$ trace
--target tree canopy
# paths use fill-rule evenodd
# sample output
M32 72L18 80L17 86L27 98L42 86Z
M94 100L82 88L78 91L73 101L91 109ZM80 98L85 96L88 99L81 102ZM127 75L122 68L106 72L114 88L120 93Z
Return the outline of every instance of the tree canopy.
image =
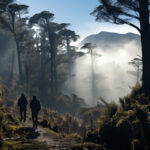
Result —
M139 31L140 33L141 31L141 30L137 24L136 24L138 20L138 23L140 19L139 10L140 12L139 5L139 0L99 0L100 4L91 14L95 16L97 21L104 21L117 24L119 25L123 24L127 24L133 27Z

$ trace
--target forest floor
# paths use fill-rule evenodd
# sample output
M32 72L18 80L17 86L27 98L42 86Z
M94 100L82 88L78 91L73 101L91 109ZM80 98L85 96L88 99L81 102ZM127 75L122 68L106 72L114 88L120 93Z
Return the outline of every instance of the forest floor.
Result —
M40 127L37 127L39 128L35 131L39 133L39 136L35 139L34 139L35 141L45 143L45 147L46 146L48 150L70 150L70 146L69 142L65 140L61 137L54 134L55 133L50 133L52 132L48 129Z
M39 125L35 132L32 132L29 137L32 136L30 137L34 139L31 139L34 141L32 142L42 143L44 147L42 148L45 150L45 149L48 150L71 150L70 145L70 143L62 137L58 135L56 135L58 134L46 128L44 128L40 126ZM24 125L28 126L32 126L32 124L33 123L29 122Z
M22 124L23 125L19 128L18 128L16 132L19 134L9 137L5 137L3 140L5 141L8 150L71 150L69 141L66 140L61 136L49 129L38 126L39 127L35 130L32 129L32 123L30 122L26 122L28 123Z

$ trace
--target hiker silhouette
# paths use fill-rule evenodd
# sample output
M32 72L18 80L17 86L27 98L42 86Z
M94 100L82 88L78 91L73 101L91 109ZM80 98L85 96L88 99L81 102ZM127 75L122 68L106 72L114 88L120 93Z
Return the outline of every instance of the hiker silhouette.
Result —
M20 121L22 121L22 119L25 123L26 119L26 112L28 103L24 94L22 93L20 98L18 100L18 105L20 108Z
M33 96L33 98L30 103L30 107L32 112L32 118L33 124L33 128L36 129L38 125L38 114L41 108L41 106L39 100L37 100L36 96Z

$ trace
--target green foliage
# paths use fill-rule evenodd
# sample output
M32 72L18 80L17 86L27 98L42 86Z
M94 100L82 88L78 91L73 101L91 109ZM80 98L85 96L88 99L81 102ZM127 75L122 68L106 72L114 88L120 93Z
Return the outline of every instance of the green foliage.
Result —
M135 108L135 105L139 104L140 105L146 105L148 108L149 104L149 100L148 96L144 93L142 93L142 90L140 85L138 83L134 88L133 86L131 93L123 98L120 98L120 101L121 105L124 110L131 110Z
M118 109L118 108L117 104L113 103L110 103L107 107L106 105L107 108L106 115L111 118L112 117L115 115Z
M92 116L93 120L97 120L99 117L103 115L105 109L104 106L97 106L95 107L81 107L78 112L78 117L82 119L88 119L90 117L89 114Z
M18 120L9 113L7 112L5 107L0 107L0 149L3 149L1 150L5 149L6 143L4 140L4 138L6 138L7 136L7 138L11 137L15 135L15 131L18 126L19 128L18 124L19 126Z
M4 115L0 107L0 149L4 148L3 147L3 135L2 124L4 117Z
M101 97L100 96L100 100L105 104L106 108L105 113L105 117L111 118L112 117L117 113L118 109L118 105L114 102L108 103Z
M27 139L32 139L37 137L38 136L36 132L34 132L32 128L29 128L22 125L15 116L16 115L14 112L10 112L8 111L8 107L3 107L5 106L1 107L0 108L0 150L36 150L47 150L47 149L43 143L40 143L32 141L29 142Z
M75 144L82 143L82 138L79 134L75 133L71 134L69 134L64 137L67 139L70 143L71 141L71 145Z
M139 6L139 1L137 0L124 0L126 1L120 0L99 0L100 4L91 14L95 16L97 21L103 21L112 23L120 25L122 24L126 24L131 26L135 28L140 32L140 31L139 27L135 24L133 24L131 20L140 20L139 16L140 14L139 10L138 12Z
M79 120L75 117L68 113L65 115L59 114L58 112L51 110L47 108L45 108L44 110L43 108L43 113L42 118L43 118L40 123L43 127L46 127L54 131L55 132L65 135L74 133L78 133L80 134L81 129L81 125Z
M140 141L137 139L133 139L132 144L131 150L139 150L143 149L143 146L142 146Z
M149 140L150 136L150 126L149 109L150 101L149 103L149 99L141 90L141 88L138 84L137 86L133 88L132 92L128 95L121 99L121 104L120 106L116 104L112 103L108 104L105 100L101 98L101 100L105 105L105 113L100 117L98 121L100 126L98 131L98 133L96 129L94 132L88 131L85 141L92 142L106 146L106 149L123 150L142 150L140 149L146 150L150 148Z
M94 143L88 142L87 142L83 144L75 144L71 146L71 150L106 150L106 148L105 147Z

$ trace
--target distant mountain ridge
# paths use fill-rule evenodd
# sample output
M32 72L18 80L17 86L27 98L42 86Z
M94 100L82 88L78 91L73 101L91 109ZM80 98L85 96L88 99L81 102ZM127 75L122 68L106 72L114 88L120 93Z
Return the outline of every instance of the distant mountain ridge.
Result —
M106 49L112 48L114 46L121 46L128 43L129 42L136 42L134 43L138 46L140 46L140 35L132 33L120 34L118 33L108 32L103 31L101 32L100 33L87 36L79 45L80 46L84 45L84 43L91 43L95 46L99 48Z

